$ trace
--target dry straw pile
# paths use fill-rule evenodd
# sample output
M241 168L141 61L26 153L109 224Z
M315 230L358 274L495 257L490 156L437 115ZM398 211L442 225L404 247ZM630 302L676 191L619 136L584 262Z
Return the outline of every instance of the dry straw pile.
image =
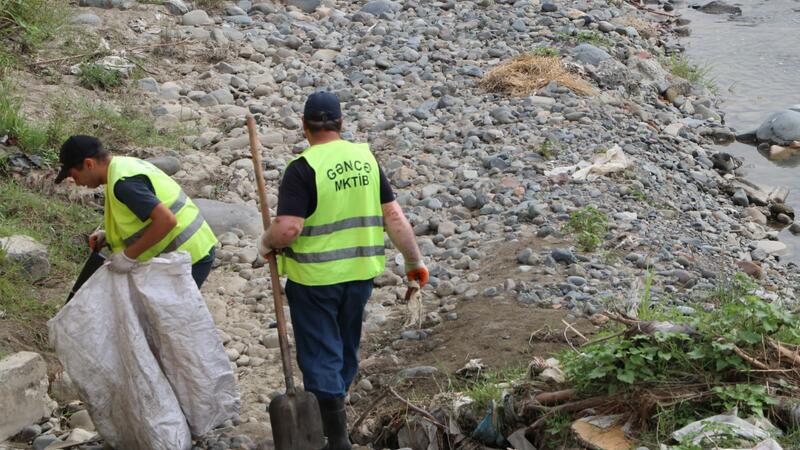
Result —
M480 85L489 91L509 94L517 96L527 96L544 87L552 81L556 81L559 85L564 86L579 94L588 95L595 95L596 91L589 83L568 71L558 56L540 56L532 54L523 54L494 68L484 76Z

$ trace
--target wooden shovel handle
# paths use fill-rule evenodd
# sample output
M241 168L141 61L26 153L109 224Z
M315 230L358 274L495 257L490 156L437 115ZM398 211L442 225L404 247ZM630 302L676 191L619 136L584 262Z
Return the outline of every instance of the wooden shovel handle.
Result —
M275 253L271 252L266 258L269 266L276 319L278 326L279 342L287 394L293 394L295 389L292 371L291 355L288 340L286 322L283 305L283 300L277 267ZM247 115L247 125L250 147L254 169L264 230L268 229L270 225L270 216L264 179L262 161L254 118L252 115Z

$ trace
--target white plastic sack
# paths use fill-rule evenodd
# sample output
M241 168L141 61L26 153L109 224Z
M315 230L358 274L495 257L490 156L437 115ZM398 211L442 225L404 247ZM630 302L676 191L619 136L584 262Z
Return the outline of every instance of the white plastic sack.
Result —
M619 145L616 144L605 153L596 158L589 166L576 171L572 176L575 180L587 180L592 181L600 176L615 172L623 171L632 165L632 163L622 150Z
M240 400L234 374L210 313L191 275L191 261L188 253L172 253L155 259L146 267L150 270L139 270L132 273L131 296L139 300L136 305L152 349L176 395L193 435L202 436L239 412Z
M190 274L190 258L182 252L155 259L128 275L116 275L103 266L84 285L75 296L49 323L50 341L86 404L97 430L113 447L129 450L174 450L191 448L191 431L201 435L238 412L239 398L233 374L209 313Z

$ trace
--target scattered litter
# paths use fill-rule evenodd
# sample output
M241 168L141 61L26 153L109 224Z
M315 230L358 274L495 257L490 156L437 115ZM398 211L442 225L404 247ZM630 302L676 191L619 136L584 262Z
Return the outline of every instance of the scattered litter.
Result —
M402 447L424 450L440 450L439 443L438 430L436 426L425 420L417 417L408 420L405 426L400 429L397 436L398 440L398 444Z
M765 440L781 433L768 420L764 419L759 420L761 427L746 420L739 418L735 410L730 414L721 414L693 422L676 431L672 435L675 440L682 443L688 441L697 446L705 441L710 442L721 436L734 436L755 442ZM770 431L763 429L768 427Z
M506 441L501 432L501 418L494 400L492 400L489 405L487 414L480 422L474 431L472 435L473 438L487 445L504 446Z
M144 33L147 27L147 22L140 18L137 18L132 20L128 22L128 26L135 32L138 33Z
M405 299L407 303L407 308L409 316L403 326L404 329L415 328L419 328L422 326L424 315L424 308L421 297L421 292L419 285L415 280L408 283Z
M623 427L624 415L611 415L609 416L592 416L580 419L572 423L571 429L577 440L587 447L608 450L626 450L633 447L634 443L626 437Z
M480 358L476 359L470 359L468 363L463 367L457 370L456 374L463 378L470 379L476 379L480 378L481 374L486 371L486 367Z
M580 180L587 180L591 181L599 177L610 173L619 172L631 167L632 162L625 154L620 146L616 144L605 153L596 157L591 165L579 170L572 175L573 179Z
M110 55L112 56L107 56L93 63L95 65L101 66L108 70L115 71L124 76L128 76L135 66L134 64L129 62L126 58ZM83 64L76 64L71 66L69 70L72 75L79 75L81 72Z

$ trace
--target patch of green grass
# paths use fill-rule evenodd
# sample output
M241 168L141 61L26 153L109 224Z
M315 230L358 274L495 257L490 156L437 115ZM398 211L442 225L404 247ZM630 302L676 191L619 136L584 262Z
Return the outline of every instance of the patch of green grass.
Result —
M599 47L612 48L616 45L614 41L598 31L579 31L577 34L573 35L569 33L561 32L556 35L557 39L578 44L583 43L588 43Z
M560 56L560 49L553 47L536 47L532 53L537 56L548 56L553 57Z
M25 118L22 113L22 99L15 94L11 83L7 78L0 81L0 135L8 135L15 139L18 145L22 150L32 154L41 154L43 149L47 147L47 137L46 130L42 127L32 123Z
M0 73L16 63L18 56L34 53L41 45L54 36L65 23L68 17L67 8L67 2L62 0L0 0L0 50Z
M38 121L29 120L22 113L22 97L15 92L10 82L0 82L0 135L7 134L14 138L21 150L27 153L39 155L52 162L56 159L57 150L66 138L75 134L86 134L98 137L108 147L119 151L129 147L165 147L180 148L184 146L181 137L190 130L186 128L163 130L156 127L156 119L151 115L123 103L122 107L116 108L106 103L81 98L77 99L63 96L52 99L49 111Z
M567 446L573 442L572 435L570 428L574 419L567 413L557 413L546 417L545 422L544 431L546 448L551 449L556 449L571 448Z
M587 206L573 212L569 220L563 227L563 231L575 234L576 244L581 251L592 252L598 248L603 243L608 227L608 219L605 213L592 206Z
M800 427L797 427L786 433L784 435L777 438L778 441L785 450L800 450Z
M81 65L78 77L80 84L84 87L94 90L98 89L103 90L111 89L119 86L123 84L123 77L119 72L105 67L98 64L91 63Z
M52 273L44 280L31 280L19 265L0 257L0 307L9 319L24 322L49 319L65 298L61 296L71 287L82 263L89 254L87 243L88 236L102 219L101 215L91 208L50 195L43 195L21 186L9 179L2 179L0 183L0 225L0 236L23 234L32 237L47 247ZM59 298L46 298L44 289L48 286L58 286Z
M488 371L479 375L477 380L463 380L459 379L451 380L451 383L456 390L460 390L467 396L474 400L473 407L476 411L485 411L492 400L498 401L503 390L502 383L512 383L524 379L527 373L527 367L519 366L511 366L498 371Z
M698 65L691 63L685 55L676 55L674 54L669 56L660 58L661 64L674 75L683 78L692 83L708 88L712 90L716 90L716 84L713 78L709 77L712 67L708 65Z

